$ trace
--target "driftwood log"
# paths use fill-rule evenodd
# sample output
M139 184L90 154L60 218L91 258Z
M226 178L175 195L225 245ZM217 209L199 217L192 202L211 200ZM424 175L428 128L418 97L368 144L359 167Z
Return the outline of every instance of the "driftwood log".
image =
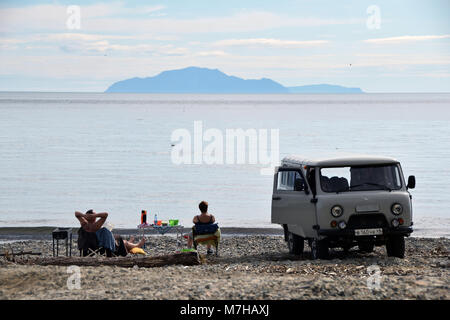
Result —
M49 265L64 266L69 266L73 265L82 266L113 266L128 267L128 268L136 266L141 267L159 267L169 265L197 265L201 263L197 252L182 252L168 255L154 256L144 256L134 257L132 256L124 257L48 257L15 259L15 263L27 265L41 265L45 266Z
M7 250L5 253L0 254L0 256L12 256L29 255L39 255L43 254L41 252L23 251L18 252L14 253L14 252L9 253Z

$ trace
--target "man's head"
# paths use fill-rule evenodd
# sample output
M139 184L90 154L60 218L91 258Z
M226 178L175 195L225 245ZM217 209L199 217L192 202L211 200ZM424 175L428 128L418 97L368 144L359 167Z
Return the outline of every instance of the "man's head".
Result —
M204 201L202 201L201 203L200 201L199 208L202 213L207 213L208 207L208 202Z
M93 215L96 213L91 209L87 211L86 212L86 218L88 221L89 222L93 222L95 221L95 217Z

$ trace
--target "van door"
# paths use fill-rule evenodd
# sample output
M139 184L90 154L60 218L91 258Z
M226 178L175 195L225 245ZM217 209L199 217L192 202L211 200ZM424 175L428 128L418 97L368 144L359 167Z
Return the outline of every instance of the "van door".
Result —
M308 187L301 169L283 168L278 168L274 178L274 185L272 201L272 223L284 224L288 225L288 230L293 233L306 238L311 237L315 237L316 233L313 227L316 223L315 205L311 202L312 194Z

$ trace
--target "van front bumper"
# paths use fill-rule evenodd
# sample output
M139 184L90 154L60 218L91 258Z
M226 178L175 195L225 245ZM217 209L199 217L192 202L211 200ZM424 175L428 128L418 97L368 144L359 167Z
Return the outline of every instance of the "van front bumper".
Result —
M318 230L318 234L322 236L335 237L360 237L355 235L355 229L346 228L344 229L320 229ZM384 227L386 228L382 228L383 232L382 236L399 235L409 236L413 231L414 230L410 227L406 227L388 228Z

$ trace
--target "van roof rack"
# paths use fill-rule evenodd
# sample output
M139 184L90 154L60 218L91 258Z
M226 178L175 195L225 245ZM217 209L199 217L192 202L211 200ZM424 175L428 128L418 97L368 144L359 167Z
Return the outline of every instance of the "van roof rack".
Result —
M288 166L292 165L295 166L301 165L325 167L340 166L372 165L393 164L399 163L399 161L393 158L389 157L368 155L358 154L346 154L343 153L339 154L335 154L316 157L306 157L299 155L293 155L287 156L283 158L281 164Z

